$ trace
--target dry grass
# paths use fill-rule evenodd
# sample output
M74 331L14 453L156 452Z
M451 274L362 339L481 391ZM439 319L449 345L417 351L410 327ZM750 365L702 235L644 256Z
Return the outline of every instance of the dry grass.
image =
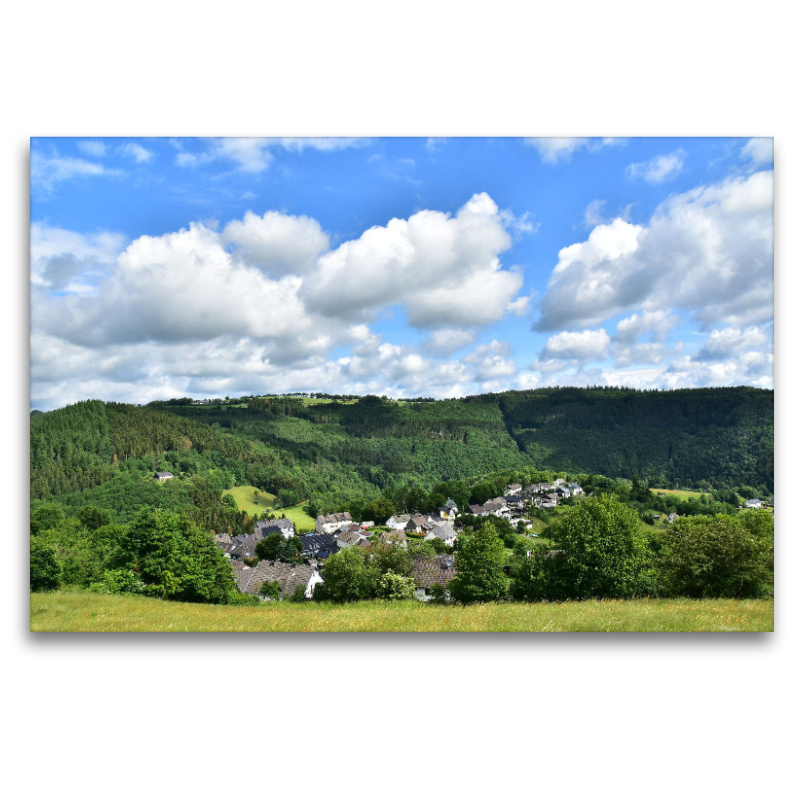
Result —
M772 631L774 627L774 603L766 600L688 600L587 601L558 604L545 603L533 604L493 603L468 607L434 606L412 601L390 603L375 601L344 605L314 604L264 604L258 607L233 607L177 603L142 598L60 592L49 594L31 594L31 630L37 632L53 631L146 632L254 631L287 632L335 631L346 632L403 631L407 632L600 631L719 631Z

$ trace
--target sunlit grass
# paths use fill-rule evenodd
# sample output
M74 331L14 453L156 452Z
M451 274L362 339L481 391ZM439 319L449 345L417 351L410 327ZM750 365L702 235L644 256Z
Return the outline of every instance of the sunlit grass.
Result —
M266 510L271 508L276 498L275 495L261 490L253 486L235 486L221 494L231 494L234 498L240 511L245 511L248 515L258 517ZM258 502L255 502L255 493L258 493Z
M231 607L167 602L152 599L79 593L58 592L50 594L31 594L31 631L163 632L238 631L308 632L317 631L493 632L512 631L669 631L674 632L697 631L773 631L774 603L767 600L692 600L688 599L519 604L490 603L467 607L437 606L412 601L398 602L371 601L344 605L322 604L264 604L258 607Z
M694 491L654 488L650 490L656 494L662 494L676 497L681 500L685 500L698 499L702 497L704 493Z
M315 519L306 514L303 508L302 504L296 506L278 509L274 512L278 516L284 515L287 519L291 520L298 532L307 531L314 531L316 522Z

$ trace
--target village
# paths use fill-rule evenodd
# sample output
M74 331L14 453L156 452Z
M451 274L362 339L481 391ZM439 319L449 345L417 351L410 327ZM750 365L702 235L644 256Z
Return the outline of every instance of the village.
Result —
M520 533L535 538L530 512L536 509L555 509L563 499L585 494L579 483L558 479L551 483L534 483L524 488L518 483L508 485L503 496L493 498L480 505L470 505L461 512L452 498L430 513L416 512L391 516L382 527L371 521L354 521L349 511L317 516L313 533L298 534L293 523L285 518L257 520L251 534L234 536L225 533L215 534L215 542L229 560L240 592L266 599L260 591L265 583L277 583L280 588L280 599L298 598L300 594L307 599L312 598L315 585L324 582L325 561L340 550L353 547L369 549L377 542L407 548L409 540L436 542L437 555L432 558L415 557L411 573L415 583L415 597L427 602L457 574L452 553L465 518L499 518L507 520ZM276 532L295 545L295 557L287 561L276 559L258 559L256 548L260 542ZM173 476L169 473L157 473L156 480L163 481Z

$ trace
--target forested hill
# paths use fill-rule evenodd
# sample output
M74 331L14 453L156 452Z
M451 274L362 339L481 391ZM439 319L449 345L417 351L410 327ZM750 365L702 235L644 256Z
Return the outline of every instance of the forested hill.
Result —
M744 388L720 388L664 392L611 389L549 389L476 396L460 400L392 401L370 396L353 403L295 397L243 398L209 406L174 400L145 407L89 401L31 417L31 498L44 498L84 491L147 469L165 469L188 476L201 475L207 480L256 486L299 502L313 496L331 500L377 496L383 488L413 483L426 488L437 482L534 468L622 477L639 475L657 482L766 485L773 488L773 391Z
M628 477L637 474L663 486L665 481L694 482L705 480L717 484L766 484L772 491L774 480L774 393L770 390L741 387L653 391L639 391L610 388L586 389L560 388L505 393L475 398L477 402L498 402L509 432L519 446L537 464L552 469Z

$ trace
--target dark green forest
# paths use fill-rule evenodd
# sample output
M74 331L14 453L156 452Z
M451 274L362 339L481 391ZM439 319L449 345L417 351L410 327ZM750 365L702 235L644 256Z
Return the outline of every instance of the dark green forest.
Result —
M331 507L357 497L367 501L406 484L428 489L439 483L490 474L535 469L647 479L651 485L725 489L743 485L773 488L773 392L742 387L667 391L638 391L623 389L549 389L476 396L458 400L399 402L368 396L354 403L304 404L302 397L244 398L217 405L192 405L189 400L154 403L145 407L91 400L31 417L31 499L62 497L67 505L99 502L106 483L123 483L140 498L130 515L151 501L153 492L176 509L185 502L181 487L141 486L140 475L160 469L202 478L221 490L232 485L253 485L297 503L312 497Z

